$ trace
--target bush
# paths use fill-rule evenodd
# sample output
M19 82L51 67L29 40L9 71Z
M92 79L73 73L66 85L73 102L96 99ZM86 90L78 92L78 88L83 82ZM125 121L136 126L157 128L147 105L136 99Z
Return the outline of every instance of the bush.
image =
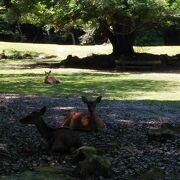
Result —
M164 43L163 36L162 32L159 32L154 29L149 29L151 30L144 31L140 34L138 34L136 38L135 45L141 46L145 46L149 45L147 46L156 45L163 45Z

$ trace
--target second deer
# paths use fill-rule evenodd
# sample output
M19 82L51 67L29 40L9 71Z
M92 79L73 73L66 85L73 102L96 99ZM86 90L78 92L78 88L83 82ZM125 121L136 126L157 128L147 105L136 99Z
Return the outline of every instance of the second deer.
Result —
M87 97L82 96L82 100L86 105L87 103L88 108L88 112L69 112L69 113L65 118L62 127L69 127L73 129L87 131L92 131L97 129L106 127L104 123L98 116L96 113L96 106L99 102L100 103L102 97L100 96L95 99L97 100L91 101L86 98Z
M36 125L37 129L48 146L48 150L49 150L52 152L56 152L67 153L71 152L77 148L79 148L81 145L81 141L78 134L72 130L71 130L67 128L59 128L55 129L47 126L42 117L42 116L46 111L46 107L44 107L38 111L34 111L24 118L23 118L19 121L23 124L32 124Z
M56 77L50 76L51 71L47 72L45 70L45 74L44 83L49 84L56 84L61 82L55 78Z

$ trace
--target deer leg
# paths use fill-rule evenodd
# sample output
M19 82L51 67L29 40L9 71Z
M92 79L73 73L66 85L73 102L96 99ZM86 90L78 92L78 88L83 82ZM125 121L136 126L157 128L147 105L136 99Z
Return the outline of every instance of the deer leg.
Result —
M46 141L43 139L41 139L40 145L40 149L45 150L49 150L50 146L47 141Z
M69 114L64 120L63 125L62 123L62 127L69 126L70 122L69 118L70 120Z

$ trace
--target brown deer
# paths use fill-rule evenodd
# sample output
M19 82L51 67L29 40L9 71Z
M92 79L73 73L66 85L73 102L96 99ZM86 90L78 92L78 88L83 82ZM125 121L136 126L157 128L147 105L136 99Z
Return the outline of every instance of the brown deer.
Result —
M62 125L62 127L69 127L73 129L87 131L91 131L95 130L99 128L103 128L106 127L103 121L97 116L96 111L96 106L99 102L100 103L102 97L100 96L96 98L97 99L93 101L89 101L86 97L82 96L82 100L86 105L87 103L88 108L88 112L69 112L67 116L66 116Z
M49 76L51 72L52 71L46 72L45 70L45 74L44 83L49 84L56 84L61 82L55 78L56 77Z
M42 115L46 112L46 107L44 107L38 111L34 111L28 115L24 118L23 118L19 121L23 124L32 124L36 125L37 129L41 135L43 139L44 139L48 146L48 150L50 150L50 152L56 152L67 153L71 152L75 149L80 147L81 146L81 142L79 137L77 133L72 130L68 128L59 128L55 129L47 126L43 119Z

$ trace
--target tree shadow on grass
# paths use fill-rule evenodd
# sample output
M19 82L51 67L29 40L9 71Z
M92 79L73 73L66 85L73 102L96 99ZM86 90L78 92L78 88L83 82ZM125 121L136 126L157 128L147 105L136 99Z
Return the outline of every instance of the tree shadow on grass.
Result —
M179 70L180 65L179 61L180 57L179 54L175 55L176 56L161 55L157 55L145 53L136 53L132 56L127 56L115 57L111 55L101 55L93 54L92 56L88 56L83 58L80 58L76 56L68 55L66 59L58 63L36 63L29 65L24 65L24 69L25 68L33 69L38 68L80 68L100 70L113 70L117 68L117 60L121 62L122 60L123 62L120 66L120 70L129 70L127 69L134 71L160 71L175 70ZM150 66L147 69L146 66Z
M72 57L70 54L68 57L67 55L67 59L60 61L62 62L56 63L49 63L45 62L41 63L37 62L37 63L25 65L21 66L21 68L27 69L44 68L63 68L61 67L70 68L84 68L100 70L111 70L115 68L115 64L114 57L111 55L94 55L82 58L80 58L76 56Z

